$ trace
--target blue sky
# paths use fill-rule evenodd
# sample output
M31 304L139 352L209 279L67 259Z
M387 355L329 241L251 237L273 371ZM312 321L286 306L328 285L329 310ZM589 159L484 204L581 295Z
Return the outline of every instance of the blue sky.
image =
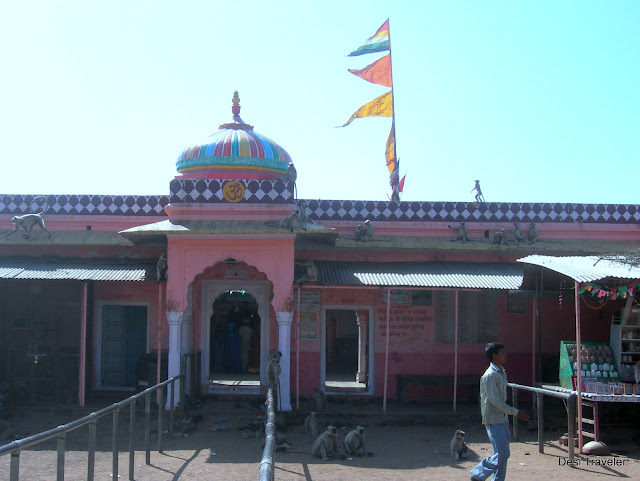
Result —
M486 201L535 202L640 203L637 174L640 164L640 1L406 1L304 1L178 2L118 1L16 1L3 7L0 23L3 74L0 78L0 136L3 155L0 194L167 194L178 154L186 147L201 143L231 117L232 92L239 90L243 119L290 152L297 169L300 198L384 200L390 192L383 152L391 121L387 118L360 118L344 129L339 128L358 107L387 91L347 73L348 68L363 68L381 55L346 56L390 18L398 153L402 175L407 175L402 201L472 201L474 180L480 179Z

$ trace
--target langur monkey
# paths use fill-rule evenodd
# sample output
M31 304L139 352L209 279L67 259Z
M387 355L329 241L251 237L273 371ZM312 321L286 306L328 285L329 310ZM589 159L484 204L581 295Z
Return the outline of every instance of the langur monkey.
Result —
M307 210L308 206L306 202L301 202L299 208L299 217L302 224L314 224L315 226L315 222L313 219L309 218Z
M52 238L52 233L46 228L42 216L44 214L48 211L49 207L46 198L41 196L34 198L30 207L31 213L19 216L15 216L11 219L15 229L7 235L7 238L18 231L22 227L25 231L24 238L29 240L33 227L36 225L48 233L48 238ZM37 213L33 213L33 204L40 200L43 200L45 204L41 211Z
M458 226L454 226L448 225L448 228L458 231L458 235L452 239L452 241L461 240L463 243L467 242L468 238L468 233L467 228L465 222L461 222Z
M314 387L313 395L314 403L314 412L321 412L326 409L327 401L325 395L319 387Z
M527 239L529 243L533 243L537 241L538 239L538 235L535 223L531 222L529 228Z
M450 444L450 450L452 461L456 461L460 460L467 451L468 447L464 440L465 432L461 430L456 430Z
M280 360L282 356L281 352L276 350L270 355L267 366L267 379L269 386L275 394L274 397L276 399L276 403L278 410L280 407L280 402L278 402L279 390L279 376L281 372Z
M369 220L365 220L364 225L358 225L355 232L354 236L356 241L364 242L371 241L373 238L375 230L373 225Z
M504 245L506 242L506 238L505 234L504 229L500 229L494 233L491 240L491 244L493 244Z
M516 244L518 244L521 242L525 242L526 240L523 236L518 222L514 222L512 232Z
M305 428L306 434L310 436L316 438L319 434L319 429L317 417L317 412L310 412L309 416L305 420Z
M364 438L365 428L361 426L357 426L354 430L350 431L345 437L343 442L344 446L345 454L354 456L352 455L362 456L363 454L369 456L372 454L366 449Z
M160 282L167 280L167 271L168 267L167 258L167 254L161 254L158 260L156 265L157 281Z
M341 458L337 451L337 428L331 425L327 427L326 431L319 435L314 442L311 452L312 456L320 458L321 456L324 461L329 460L329 456L337 458Z
M282 219L279 223L279 227L282 229L289 229L291 233L295 230L306 230L306 227L302 224L300 216L300 210L296 207L287 218Z

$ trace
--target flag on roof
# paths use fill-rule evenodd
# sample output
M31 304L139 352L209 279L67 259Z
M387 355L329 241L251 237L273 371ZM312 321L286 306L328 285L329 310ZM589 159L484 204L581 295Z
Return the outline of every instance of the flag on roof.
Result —
M396 190L401 193L402 191L403 193L404 184L406 176L406 174L400 181L397 186Z
M357 56L366 54L386 51L390 49L389 40L389 20L387 19L374 35L367 39L364 44L349 54L348 56Z
M396 167L396 162L394 148L394 128L393 123L387 140L385 152L385 157L387 166L390 174L394 171Z
M390 117L393 115L392 96L392 90L363 105L357 110L342 127L349 125L354 119L373 116L384 117Z
M386 55L360 70L354 69L348 69L349 72L367 81L378 85L382 85L388 87L392 87L391 65L390 54Z

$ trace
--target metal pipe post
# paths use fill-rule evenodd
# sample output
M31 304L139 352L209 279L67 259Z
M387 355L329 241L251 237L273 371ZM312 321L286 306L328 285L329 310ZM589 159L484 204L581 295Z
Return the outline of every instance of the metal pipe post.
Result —
M87 481L94 481L95 459L96 441L97 419L93 419L89 424L88 456L87 477Z
M118 477L118 472L119 468L118 464L119 460L118 458L119 454L118 438L119 434L119 425L120 409L119 405L113 413L112 424L112 479L116 480Z
M147 393L145 396L145 460L147 465L151 464L150 461L150 415L151 411L150 407L151 403L151 393Z
M130 402L130 415L129 438L129 481L135 481L134 474L134 436L135 429L136 407L136 401Z
M57 481L64 481L65 452L66 432L63 432L57 436Z
M538 438L538 449L540 453L544 453L544 430L543 407L544 397L541 393L537 393L537 412L538 420L537 418Z
M513 429L514 439L519 442L519 430L518 421L517 417L514 417L513 422ZM518 392L516 388L512 388L512 396L513 406L516 410L517 409L518 401Z

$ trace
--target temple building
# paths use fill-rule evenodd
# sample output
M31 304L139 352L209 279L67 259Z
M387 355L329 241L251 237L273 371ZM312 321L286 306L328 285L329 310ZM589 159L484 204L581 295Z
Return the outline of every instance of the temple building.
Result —
M308 397L318 385L327 395L444 402L472 400L477 379L485 367L484 344L498 339L509 347L511 381L529 384L543 380L557 381L560 341L574 339L575 300L572 280L518 260L534 255L561 256L605 255L634 249L640 237L640 209L638 205L476 202L308 200L296 188L296 176L304 176L304 159L291 159L285 149L241 120L238 94L233 95L232 118L203 143L187 148L178 155L175 178L169 180L168 194L152 196L64 195L21 193L0 195L0 314L0 381L7 383L13 401L86 403L87 398L135 391L185 370L188 379L181 388L193 395L258 396L266 392L269 354L281 351L281 410L295 409L301 397ZM583 341L609 339L611 320L622 308L614 299L608 303L582 303ZM403 383L412 375L431 376L432 382L415 386Z

